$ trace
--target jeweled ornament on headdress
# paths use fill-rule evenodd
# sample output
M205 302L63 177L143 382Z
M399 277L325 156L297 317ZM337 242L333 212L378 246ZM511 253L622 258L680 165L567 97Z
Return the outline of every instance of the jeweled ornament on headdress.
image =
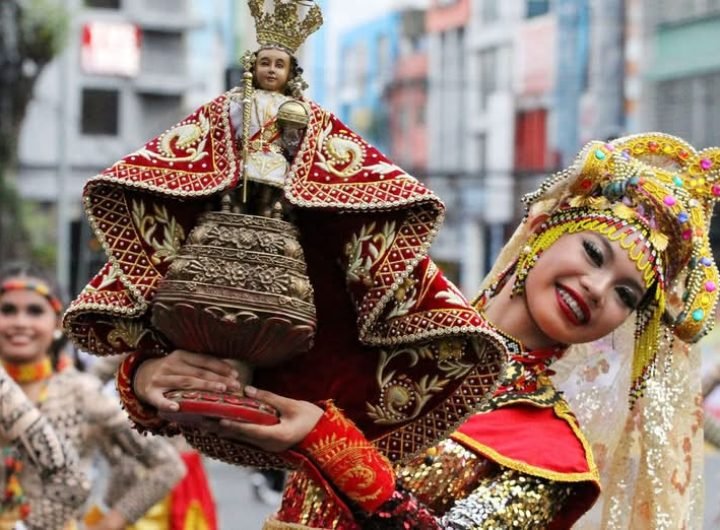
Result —
M248 4L256 25L257 40L261 47L278 46L284 49L293 56L306 39L320 27L323 22L322 13L319 7L311 0L273 0L274 12L264 12L265 0L249 0ZM301 12L305 6L309 8L303 17Z
M710 148L698 151L681 139L660 132L623 137L607 143L591 142L581 152L572 167L547 180L539 190L524 199L530 209L535 203L549 213L548 230L528 241L532 251L520 256L517 274L526 276L539 253L564 233L585 230L600 232L611 240L621 241L643 274L651 294L650 303L638 311L633 376L636 391L641 388L643 379L655 356L662 326L685 342L696 342L714 327L720 275L713 259L709 238L710 222L714 204L720 197L720 148ZM677 293L679 301L672 301Z

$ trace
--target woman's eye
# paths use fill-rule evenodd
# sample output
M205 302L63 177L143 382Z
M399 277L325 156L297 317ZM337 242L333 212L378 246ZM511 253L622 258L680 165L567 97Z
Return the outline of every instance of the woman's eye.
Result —
M44 314L46 310L45 308L39 305L33 305L35 304L28 306L27 311L29 315L34 316L39 316Z
M617 289L618 296L624 304L632 310L636 309L638 304L638 300L634 293L628 288L621 287Z
M15 314L17 311L17 307L11 304L3 304L1 305L0 306L0 314L7 315L11 315Z
M604 258L601 250L596 244L589 240L583 240L583 246L587 255L595 265L600 266L604 263Z

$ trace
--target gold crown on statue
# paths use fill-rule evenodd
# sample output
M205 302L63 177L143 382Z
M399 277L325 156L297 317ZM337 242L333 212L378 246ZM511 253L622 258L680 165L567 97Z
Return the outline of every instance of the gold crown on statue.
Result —
M250 11L255 20L257 37L260 46L280 46L292 55L307 38L311 34L317 30L323 23L321 8L311 0L273 0L274 6L274 13L264 13L265 0L248 0ZM301 7L310 7L304 18L300 19L300 11Z

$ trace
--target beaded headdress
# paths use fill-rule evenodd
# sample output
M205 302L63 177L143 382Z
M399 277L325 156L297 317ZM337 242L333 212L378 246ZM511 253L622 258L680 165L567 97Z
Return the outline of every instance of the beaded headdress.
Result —
M305 39L322 25L323 21L321 10L312 0L273 0L274 6L274 13L264 12L265 0L249 0L248 4L256 25L257 40L261 47L280 47L293 56ZM310 7L302 20L300 13L301 7Z
M600 233L624 246L641 272L649 292L638 311L633 366L633 393L636 397L642 391L643 383L656 355L663 327L685 342L695 342L713 328L718 292L718 274L709 243L710 220L714 203L720 196L720 148L711 148L698 152L679 138L659 133L649 133L620 138L607 143L593 142L586 145L570 168L548 179L541 188L523 199L531 212L535 206L551 214L541 228L531 236L520 255L516 269L515 293L521 291L524 279L542 252L564 234L588 230Z

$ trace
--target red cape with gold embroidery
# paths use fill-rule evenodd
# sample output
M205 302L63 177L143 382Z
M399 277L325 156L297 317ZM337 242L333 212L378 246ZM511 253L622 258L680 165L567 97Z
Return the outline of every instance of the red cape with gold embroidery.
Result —
M275 368L255 370L255 385L295 398L315 401L330 398L393 460L405 456L442 437L472 412L492 388L504 361L503 339L485 325L480 316L428 258L427 251L443 217L444 206L434 194L320 107L311 103L311 116L303 142L286 179L285 199L293 204L314 292L319 323L314 348ZM207 198L237 185L241 162L229 116L229 101L239 95L231 91L204 105L174 127L90 180L84 190L85 211L110 260L69 307L64 326L78 347L100 355L139 351L156 356L173 348L149 323L148 312L157 286L182 242L207 206ZM236 444L221 442L203 452L237 463L278 465L276 458L245 447L239 456Z

